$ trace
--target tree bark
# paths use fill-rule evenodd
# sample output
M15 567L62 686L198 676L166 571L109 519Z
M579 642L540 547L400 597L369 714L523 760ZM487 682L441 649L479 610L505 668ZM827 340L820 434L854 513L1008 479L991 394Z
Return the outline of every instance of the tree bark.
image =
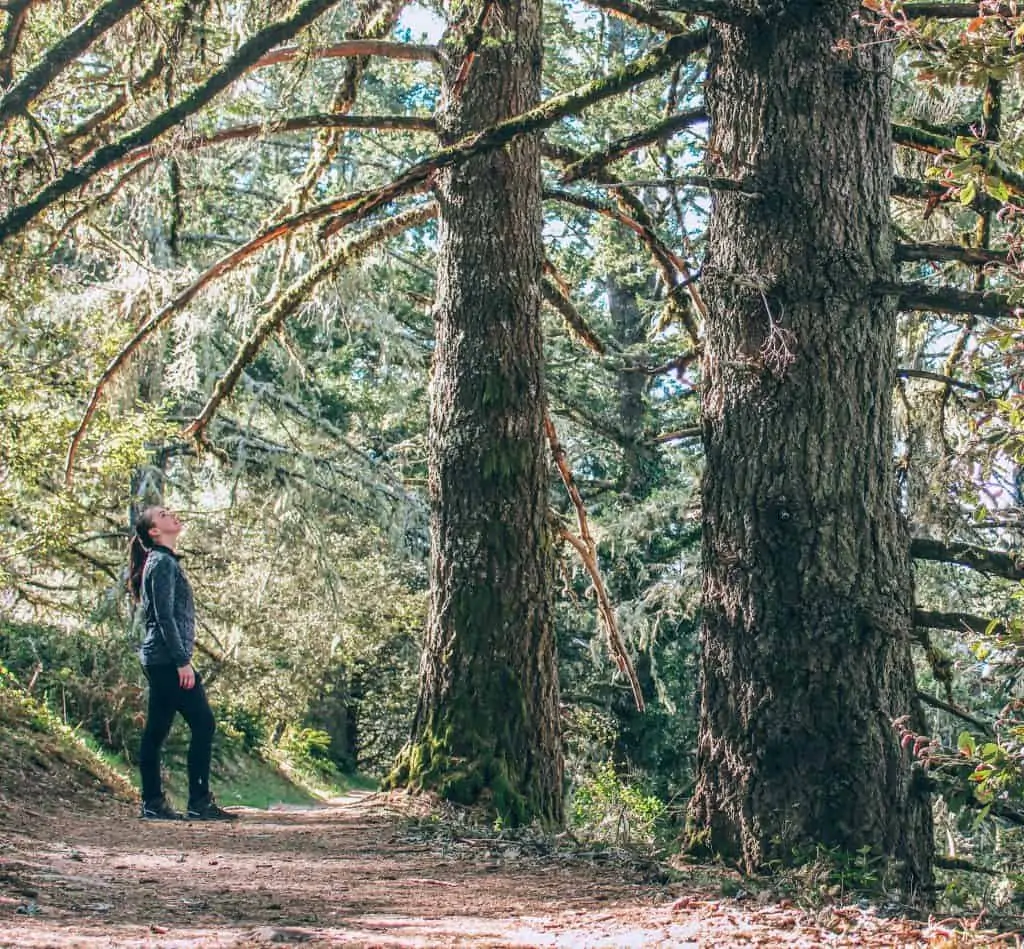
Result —
M553 546L547 520L549 469L543 422L546 408L540 317L543 256L539 140L533 133L437 175L436 191L440 212L435 354L431 390L429 453L431 509L431 595L418 705L411 738L392 777L393 784L438 791L444 798L467 804L482 803L506 821L560 823L563 815L561 754L552 606ZM467 56L459 32L450 29L441 47L444 85L436 122L445 145L531 108L540 101L541 0L497 0L485 20L486 37L474 56Z
M873 296L870 288L891 278L893 250L888 207L891 176L890 103L891 50L853 22L857 1L773 3L756 21L718 26L712 33L707 88L714 172L746 179L763 198L717 192L713 200L704 286L709 308L703 364L703 417L706 469L702 487L704 587L701 706L697 785L691 805L691 844L711 848L750 870L814 857L819 844L851 853L865 847L886 862L904 892L920 892L931 883L932 833L929 797L893 722L908 716L908 727L923 732L909 649L913 598L908 536L897 510L892 464L891 390L895 371L894 299Z

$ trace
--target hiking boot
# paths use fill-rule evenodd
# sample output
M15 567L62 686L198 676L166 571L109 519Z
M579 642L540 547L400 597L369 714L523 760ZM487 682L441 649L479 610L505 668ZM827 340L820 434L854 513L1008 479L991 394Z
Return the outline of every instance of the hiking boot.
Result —
M226 811L217 805L211 793L202 802L188 804L187 820L216 821L236 821L239 815Z
M141 807L140 818L147 820L156 820L179 821L184 819L183 815L173 809L169 804L166 797L162 796L157 799L143 802Z

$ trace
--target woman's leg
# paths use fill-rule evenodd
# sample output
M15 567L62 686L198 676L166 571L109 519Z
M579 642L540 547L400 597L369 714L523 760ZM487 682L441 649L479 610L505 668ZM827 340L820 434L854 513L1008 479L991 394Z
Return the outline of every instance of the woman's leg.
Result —
M162 799L162 790L160 770L160 750L170 730L177 707L177 670L172 666L143 667L149 683L149 689L146 722L139 753L139 764L142 788L141 793L144 804Z
M188 690L180 689L178 695L178 709L189 725L191 736L188 755L189 797L189 810L195 805L204 805L209 799L209 779L213 737L215 729L215 720L203 687L201 675L197 672L195 686Z

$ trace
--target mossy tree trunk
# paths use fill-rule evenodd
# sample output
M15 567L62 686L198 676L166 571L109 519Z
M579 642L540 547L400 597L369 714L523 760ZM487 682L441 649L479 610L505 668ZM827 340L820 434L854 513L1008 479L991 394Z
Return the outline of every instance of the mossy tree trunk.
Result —
M431 389L429 459L432 514L431 599L413 734L392 776L392 784L436 791L451 801L486 804L505 821L556 824L562 820L562 767L552 606L553 557L548 525L549 456L543 429L545 406L540 315L543 252L539 144L534 135L438 175L436 185L440 216L435 356ZM527 109L540 102L541 0L500 0L491 4L475 59L465 69L465 40L480 12L480 3L460 4L463 26L453 25L442 43L444 86L436 118L445 145Z
M749 194L721 193L714 197L704 283L709 310L703 366L703 417L706 469L702 488L704 603L698 781L690 812L692 838L753 871L773 861L802 861L820 844L850 852L866 847L887 861L905 891L930 884L933 834L928 796L893 721L920 724L910 654L912 580L907 537L895 501L891 407L896 335L894 301L877 295L874 285L893 276L889 212L891 47L854 22L859 0L791 2L745 3L750 19L713 30L706 94L711 122L710 173L746 179Z

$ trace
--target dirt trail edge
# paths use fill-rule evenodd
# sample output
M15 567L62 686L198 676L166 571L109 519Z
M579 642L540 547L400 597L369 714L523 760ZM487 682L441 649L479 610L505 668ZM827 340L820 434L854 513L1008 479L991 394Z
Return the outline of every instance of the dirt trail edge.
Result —
M0 947L232 947L278 945L387 947L558 947L855 946L950 946L1015 944L990 937L970 938L939 922L913 923L862 907L836 907L810 914L786 904L722 898L720 889L705 883L652 883L650 873L557 852L532 853L480 839L415 837L383 796L363 794L340 799L328 807L305 810L248 810L236 824L141 822L124 805L112 804L110 814L35 815L22 809L17 826L0 818Z

